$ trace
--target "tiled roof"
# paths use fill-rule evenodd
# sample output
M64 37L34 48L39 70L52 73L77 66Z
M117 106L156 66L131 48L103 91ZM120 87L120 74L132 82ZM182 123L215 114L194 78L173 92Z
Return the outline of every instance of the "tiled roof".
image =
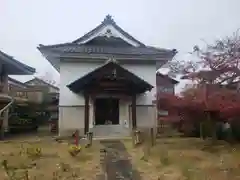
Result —
M40 46L39 49L53 51L61 53L76 53L91 54L95 53L96 54L104 54L133 55L167 55L167 54L171 55L175 55L176 51L172 50L160 49L152 47L119 47L99 46L79 45L78 44L66 43L68 44L64 44L49 46Z
M18 61L11 56L10 56L7 54L1 51L0 52L0 60L10 64L11 65L16 67L23 71L24 73L28 75L28 74L30 75L34 73L35 73L35 69L29 66Z
M145 45L133 37L117 25L110 15L107 15L102 23L92 30L83 36L74 41L73 42L73 43L77 43L85 40L86 39L87 39L98 31L103 27L107 25L111 25L116 29L122 34L128 38L129 39L136 42L141 46L145 46Z
M13 78L9 77L8 76L8 81L11 82L24 86L28 87L27 86L27 85Z
M170 81L174 84L178 84L180 82L172 78L167 75L165 75L159 72L158 71L156 75L161 77L164 78L168 79Z
M108 15L101 24L91 31L80 38L72 42L68 43L59 44L53 45L42 45L40 44L38 48L43 55L48 59L50 59L55 56L59 57L81 55L86 56L84 55L95 56L93 55L100 56L117 56L120 58L125 56L128 58L130 57L138 59L139 55L142 59L150 60L154 60L158 59L166 60L175 56L177 52L175 49L170 49L172 50L166 49L158 48L147 46L137 40L130 35L118 26L111 17L112 16ZM111 36L105 36L100 35L85 43L81 44L80 42L83 42L89 39L93 35L97 32L101 31L102 28L106 26L106 25L110 25L114 27L118 31L128 39L129 39L139 45L137 47L129 44L125 41L119 37Z
M32 86L28 84L34 81L36 81L42 83L47 86L49 86L57 90L59 90L59 88L58 87L51 84L37 77L34 77L34 78L30 80L25 82L24 84L30 86ZM37 84L33 85L36 86L37 86Z

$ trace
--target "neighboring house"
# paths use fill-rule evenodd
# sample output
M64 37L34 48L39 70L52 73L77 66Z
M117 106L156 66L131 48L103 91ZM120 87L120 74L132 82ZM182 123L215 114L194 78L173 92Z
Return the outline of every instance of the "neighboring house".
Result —
M25 84L13 78L9 77L8 78L9 91L10 91L15 88L26 88L29 87Z
M59 92L59 88L47 82L46 82L43 80L39 78L36 77L24 83L26 85L31 86L40 87L42 86L47 87L49 93L57 93Z
M16 60L12 57L1 51L0 52L0 92L1 90L0 101L1 109L5 109L3 108L6 107L6 101L8 99L7 103L8 102L10 101L8 97L9 91L9 83L8 76L11 75L31 75L35 73L35 69L24 64ZM1 134L2 137L5 131L8 131L8 111L3 112L5 113L0 113L3 114L3 119L0 120ZM13 103L13 101L10 102ZM7 107L11 107L9 106L7 106Z
M47 103L51 101L52 97L58 98L59 92L59 88L39 78L36 77L24 83L26 85L30 88L29 89L31 88L35 90L34 97L35 95L38 100L38 101Z
M164 75L158 72L157 71L156 77L157 93L161 93L162 92L171 94L175 94L175 85L179 83L179 82L171 78L167 75Z
M23 89L25 90L28 86L21 82L13 78L9 77L8 78L8 90L10 95L13 96L19 97L22 98L26 98L27 100L27 92L22 90Z
M78 129L82 136L92 130L95 136L124 136L129 135L132 129L156 127L156 111L155 107L152 103L155 97L156 91L156 70L175 56L177 50L170 50L146 46L141 42L134 38L117 25L112 18L108 15L101 24L83 36L72 42L53 45L39 45L38 49L60 73L60 88L59 111L59 135L69 135Z
M158 100L160 95L161 97L161 94L170 94L174 95L175 93L175 84L176 86L179 82L178 81L173 79L167 75L164 75L158 72L157 72L156 76L157 92L157 98ZM171 117L176 113L174 112L170 112L163 109L158 109L158 126L161 127L161 124L162 126L164 120L167 120L171 115ZM158 128L158 132L160 133L161 132L161 128ZM157 107L159 107L158 105Z

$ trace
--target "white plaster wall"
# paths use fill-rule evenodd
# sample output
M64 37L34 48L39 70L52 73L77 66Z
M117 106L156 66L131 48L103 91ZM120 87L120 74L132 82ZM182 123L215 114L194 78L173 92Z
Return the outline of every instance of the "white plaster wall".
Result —
M72 107L75 106L80 106L84 105L84 97L80 94L76 94L70 91L66 86L72 82L94 70L104 64L99 63L89 63L65 62L60 63L60 99L59 103L60 107L64 105L64 108L60 108L59 117L59 130L63 132L72 132L75 128L81 129L81 133L84 128L84 107ZM131 65L127 64L122 66L154 86L151 92L148 92L143 95L139 95L137 98L137 105L151 105L156 91L155 85L156 83L156 69L155 65ZM119 111L120 117L120 126L115 130L119 132L119 128L122 127L122 131L131 130L131 118L129 110L129 105L131 104L131 100L125 100L120 101L120 107ZM149 117L153 114L146 107L143 109L137 109L137 126L141 126L144 127L149 126L153 127L154 121L152 117ZM90 102L90 128L93 128L94 110L92 102ZM124 120L127 120L129 124L129 128L125 128L123 124Z
M156 111L154 106L137 106L136 110L137 118L136 116L137 120L137 127L143 127L148 128L155 127L156 125L156 120L155 113L156 115L155 111Z
M96 63L89 63L65 62L61 62L60 67L60 92L59 105L62 106L67 106L84 105L84 99L82 95L80 94L76 94L70 91L68 87L65 87L69 84L87 74L95 69L101 65L102 64Z
M75 131L78 129L80 131L80 135L83 135L84 133L84 107L82 106L78 106L74 107L59 107L59 114L60 118L59 123L59 133L61 136L70 135Z
M137 99L137 105L151 105L153 100L155 99L156 89L156 66L154 65L133 65L127 64L125 65L121 65L125 68L139 77L146 81L154 87L151 91L152 92L147 92L138 96Z

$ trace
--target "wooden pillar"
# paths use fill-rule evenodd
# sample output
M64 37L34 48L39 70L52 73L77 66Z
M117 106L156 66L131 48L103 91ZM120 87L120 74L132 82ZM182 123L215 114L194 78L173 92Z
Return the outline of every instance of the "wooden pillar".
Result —
M132 95L132 129L136 129L137 127L136 112L136 95L134 95L136 94Z
M84 95L85 99L85 106L84 121L84 133L85 135L88 131L89 133L89 95L87 94Z

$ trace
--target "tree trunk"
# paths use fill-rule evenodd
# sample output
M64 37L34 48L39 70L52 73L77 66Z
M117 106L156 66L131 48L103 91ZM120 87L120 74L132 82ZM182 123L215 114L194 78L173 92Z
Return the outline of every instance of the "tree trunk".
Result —
M203 139L204 139L203 130L203 123L204 122L200 121L200 138Z
M211 125L212 137L212 144L215 144L217 140L217 133L216 128L216 124L213 120Z

